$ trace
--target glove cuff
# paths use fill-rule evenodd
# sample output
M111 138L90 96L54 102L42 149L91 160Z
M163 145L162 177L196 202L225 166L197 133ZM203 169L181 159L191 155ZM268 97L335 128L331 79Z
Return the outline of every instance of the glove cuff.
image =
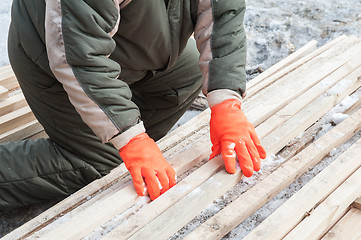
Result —
M125 146L128 142L136 136L140 134L145 132L145 128L143 124L143 122L141 122L127 130L119 135L110 140L110 141L115 147L118 150Z
M241 102L242 97L236 92L232 90L226 89L222 89L218 90L214 90L207 94L208 104L210 108L223 102L226 100L233 99L237 100Z

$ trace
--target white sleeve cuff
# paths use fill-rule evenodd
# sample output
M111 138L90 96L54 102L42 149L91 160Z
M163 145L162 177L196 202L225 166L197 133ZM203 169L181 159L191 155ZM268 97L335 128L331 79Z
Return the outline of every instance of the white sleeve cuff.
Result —
M240 101L241 101L242 97L241 95L236 92L232 90L226 89L221 89L219 90L214 90L207 94L208 104L210 108L226 100L232 99L236 99Z
M141 122L127 130L119 135L111 139L110 141L118 150L122 148L124 146L134 137L140 134L145 132L145 128L143 122Z

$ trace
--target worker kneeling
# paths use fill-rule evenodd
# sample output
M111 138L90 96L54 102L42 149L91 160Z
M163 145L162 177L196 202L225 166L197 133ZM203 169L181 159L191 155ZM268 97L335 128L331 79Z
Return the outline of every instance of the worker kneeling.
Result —
M24 95L35 116L44 128L49 138L11 142L0 145L0 209L27 205L53 198L68 196L92 181L102 177L123 162L131 174L137 194L144 195L146 186L152 200L176 184L175 172L166 160L155 142L166 134L190 106L201 90L207 97L211 111L210 132L213 146L211 158L222 153L227 172L236 173L236 155L245 176L249 176L260 169L261 161L266 155L251 124L247 120L241 109L241 100L245 93L246 38L243 26L245 0L219 1L211 0L197 1L189 0L175 1L108 0L98 1L48 0L44 1L30 0L14 0L12 7L12 20L9 32L9 58ZM195 41L190 38L194 32Z

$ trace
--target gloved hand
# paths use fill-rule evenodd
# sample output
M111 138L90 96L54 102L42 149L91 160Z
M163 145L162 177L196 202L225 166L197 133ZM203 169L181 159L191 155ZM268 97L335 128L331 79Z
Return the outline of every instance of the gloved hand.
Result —
M175 175L175 171L165 159L156 143L146 133L142 133L131 139L128 144L123 147L118 151L126 167L129 171L132 177L134 186L139 196L144 196L146 192L145 189L145 184L146 184L149 195L152 200L154 200L170 188L176 184Z
M242 171L245 176L248 177L252 176L254 171L259 171L261 166L261 159L266 159L266 153L264 149L261 145L258 137L253 126L246 118L242 110L241 109L241 102L235 99L230 99L211 107L210 133L212 145L212 152L210 160L221 153L225 164L226 171L232 174L236 173L236 155L237 157Z

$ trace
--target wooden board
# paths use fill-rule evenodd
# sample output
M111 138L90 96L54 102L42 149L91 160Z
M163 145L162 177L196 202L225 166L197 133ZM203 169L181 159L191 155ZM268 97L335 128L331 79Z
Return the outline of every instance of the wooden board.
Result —
M361 239L361 210L355 208L351 208L331 230L321 239L324 240L339 240L343 239L352 240L357 240Z
M284 239L318 239L321 237L328 231L329 227L334 225L347 211L350 205L361 193L361 168L356 168L357 170L348 178L326 199L319 205L304 219L288 234L286 235ZM361 149L361 140L356 151L353 152L353 156L348 157L353 159L354 162L361 162L360 157L357 156ZM313 186L315 190L322 188L323 186ZM327 177L330 178L336 176L332 174ZM341 182L342 178L340 178Z
M17 81L11 66L7 66L0 68L0 86L1 86L9 90L10 91L12 91L18 88L19 88L19 84Z
M9 96L9 92L8 89L7 89L4 87L0 85L0 101L8 97Z
M281 239L301 221L305 215L309 213L316 205L330 194L358 168L361 166L361 163L357 153L361 146L361 141L359 140L357 144L352 148L351 148L324 170L315 177L311 181L295 194L256 228L251 233L247 235L245 239ZM345 122L346 126L350 121ZM338 132L339 136L343 132Z

